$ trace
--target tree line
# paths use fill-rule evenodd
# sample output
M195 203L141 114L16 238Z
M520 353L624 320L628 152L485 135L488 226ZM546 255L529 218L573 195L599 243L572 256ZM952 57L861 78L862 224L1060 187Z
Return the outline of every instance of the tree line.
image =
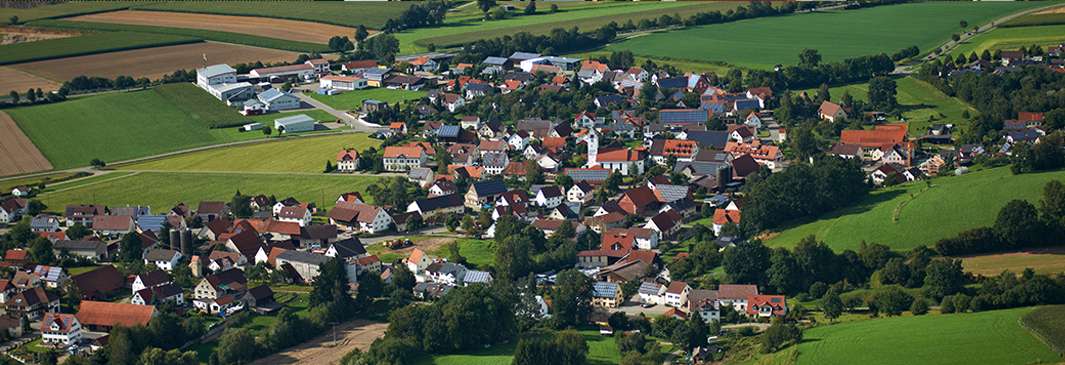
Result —
M957 236L941 239L935 243L935 250L941 255L952 256L999 252L1028 248L1056 245L1065 239L1065 187L1059 180L1053 180L1044 185L1044 193L1039 208L1024 200L1011 200L999 212L992 227L980 227L961 232Z

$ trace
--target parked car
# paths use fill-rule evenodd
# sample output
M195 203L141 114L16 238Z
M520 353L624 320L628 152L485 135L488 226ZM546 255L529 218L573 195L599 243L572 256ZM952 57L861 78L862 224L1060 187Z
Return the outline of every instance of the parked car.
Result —
M646 303L642 303L641 306L643 308L650 308L656 305L655 303L651 302L644 302Z

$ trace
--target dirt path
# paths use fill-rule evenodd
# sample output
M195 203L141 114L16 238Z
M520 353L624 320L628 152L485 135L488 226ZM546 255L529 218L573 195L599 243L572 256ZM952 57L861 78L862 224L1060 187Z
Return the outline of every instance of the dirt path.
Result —
M54 168L50 163L22 131L11 117L4 112L0 112L0 176L8 176L48 170Z
M413 238L414 245L406 248L394 250L388 250L383 253L396 254L405 256L409 256L414 249L418 249L424 252L432 252L440 249L444 245L456 240L456 238L447 237L449 238Z
M374 340L383 337L388 325L387 323L376 322L365 320L354 320L336 326L336 338L337 346L333 348L334 335L331 329L327 333L312 340L284 351L253 362L251 365L301 364L325 365L338 363L340 359L354 348L358 348L363 351L367 351Z

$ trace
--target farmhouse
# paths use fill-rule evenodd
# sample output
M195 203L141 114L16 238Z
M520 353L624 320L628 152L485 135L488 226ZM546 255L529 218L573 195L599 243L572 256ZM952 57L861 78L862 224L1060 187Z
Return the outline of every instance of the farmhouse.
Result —
M315 120L312 118L304 114L277 119L274 120L275 124L274 126L279 132L290 133L294 133L312 131L314 130Z
M150 320L158 314L158 310L153 306L147 306L130 304L90 301L82 301L78 312L76 315L78 319L85 328L91 331L109 332L115 325L132 326L139 324L143 326L147 326Z
M367 71L371 69L378 68L377 62L373 60L364 60L362 61L358 61L345 63L341 64L341 70L345 71L349 71L354 74Z
M844 108L837 104L826 100L822 104L818 110L818 114L822 120L826 120L830 122L834 122L838 120L846 121L848 116Z
M16 294L10 297L5 303L7 314L24 315L33 320L40 318L47 313L59 313L60 296L41 288L33 288Z
M336 167L337 171L355 171L359 169L359 156L357 150L350 150L346 149L338 152L338 155L336 163Z
M258 99L266 106L266 110L273 111L296 109L300 108L300 101L298 97L290 93L276 89L269 89L259 94Z
M394 224L393 220L385 209L378 207L364 204L347 202L338 202L334 208L327 213L326 217L330 219L330 223L346 230L351 231L362 231L374 233L388 229L390 224Z
M17 198L13 199L10 199L0 204L0 222L9 223L20 221L23 215L27 214L28 203L28 199ZM57 225L56 229L58 229Z

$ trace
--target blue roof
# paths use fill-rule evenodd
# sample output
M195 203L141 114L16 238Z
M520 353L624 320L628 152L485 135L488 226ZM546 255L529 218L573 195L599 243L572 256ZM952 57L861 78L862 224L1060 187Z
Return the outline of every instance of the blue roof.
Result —
M618 290L618 285L613 283L595 283L593 287L593 296L598 297L615 297L616 293Z
M476 191L478 195L482 196L491 195L496 195L505 193L507 190L504 180L500 179L492 180L474 183L470 188Z
M639 286L638 292L642 294L656 295L658 294L660 285L652 282L642 282L640 288Z
M137 218L137 226L141 228L141 230L151 230L154 232L160 232L162 229L163 223L168 219L166 215L142 215Z
M705 122L709 119L710 114L708 111L699 109L668 109L659 111L659 122L665 124L701 124Z
M444 125L439 128L437 132L437 136L442 137L458 137L460 130L460 126L454 125Z
M700 79L700 75L692 75L688 77L687 83L687 87L692 88L696 87L697 84Z
M755 109L759 109L760 107L759 103L757 99L746 99L742 100L737 100L735 103L735 110Z
M683 88L687 86L687 79L682 77L678 78L673 78L659 79L658 82L660 88Z
M729 133L726 131L689 131L687 134L687 140L697 142L701 148L706 148L712 146L720 148L724 148L729 140Z
M1034 130L1024 130L1026 131L1013 132L1009 132L1010 137L1015 140L1033 140L1038 138L1041 136Z

